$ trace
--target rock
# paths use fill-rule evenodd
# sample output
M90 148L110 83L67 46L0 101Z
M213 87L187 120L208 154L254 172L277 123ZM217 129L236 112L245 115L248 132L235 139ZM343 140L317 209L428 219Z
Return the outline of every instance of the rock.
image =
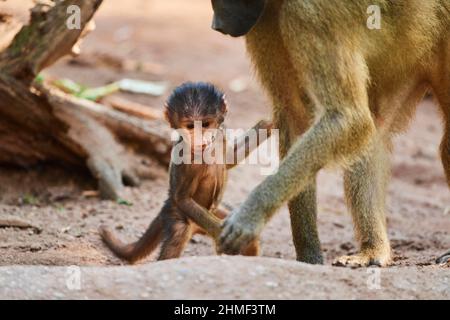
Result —
M363 268L354 270L329 266L314 266L294 261L256 257L229 256L219 257L212 256L176 259L133 266L105 267L81 267L81 290L68 290L66 285L69 275L67 267L19 266L0 267L0 299L152 299L369 299L450 299L450 268L429 268L425 271L412 267L380 269L381 290L374 290L368 285L373 274ZM180 278L180 270L184 271Z

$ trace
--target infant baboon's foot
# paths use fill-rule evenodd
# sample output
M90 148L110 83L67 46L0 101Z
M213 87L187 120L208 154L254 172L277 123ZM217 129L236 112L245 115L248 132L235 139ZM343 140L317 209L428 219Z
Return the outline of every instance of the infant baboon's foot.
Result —
M343 256L336 259L332 264L336 266L349 267L362 267L375 266L384 267L389 265L391 261L391 256L389 252L376 253L372 252L368 253L363 252L353 255L347 256Z
M260 253L260 247L259 242L258 240L254 240L245 248L241 251L241 254L245 256L258 256Z

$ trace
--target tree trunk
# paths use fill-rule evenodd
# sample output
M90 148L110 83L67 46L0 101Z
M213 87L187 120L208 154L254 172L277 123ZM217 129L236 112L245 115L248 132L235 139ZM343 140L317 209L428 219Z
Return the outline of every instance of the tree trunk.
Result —
M163 164L167 164L170 157L169 129L162 120L146 121L89 101L81 100L44 85L39 85L33 82L41 70L51 65L64 55L69 54L82 36L84 30L103 0L60 0L50 4L38 4L32 10L30 23L19 31L9 45L5 45L6 39L17 26L10 17L0 16L0 31L4 31L0 40L0 50L4 48L0 55L0 163L28 167L44 162L54 162L77 166L87 166L94 177L98 179L100 192L103 198L116 199L120 196L124 181L134 186L139 182L133 171L122 143L132 144L139 151L156 158ZM71 30L65 25L68 18L67 9L68 5L77 5L81 10L81 30Z

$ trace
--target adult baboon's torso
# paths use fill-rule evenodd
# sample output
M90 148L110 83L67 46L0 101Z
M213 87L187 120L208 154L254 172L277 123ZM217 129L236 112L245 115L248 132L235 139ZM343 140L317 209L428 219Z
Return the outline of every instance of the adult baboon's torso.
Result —
M367 85L369 105L379 130L389 132L398 131L404 128L418 103L428 89L438 83L443 70L447 70L450 63L450 39L448 32L450 25L450 0L368 0L335 2L331 4L329 0L306 1L302 0L269 0L264 14L246 38L248 50L257 68L258 74L273 101L275 118L288 131L291 138L304 131L317 117L317 106L321 104L312 96L305 79L299 79L302 64L306 65L315 59L325 59L323 67L343 68L338 59L333 61L334 54L338 55L341 48L350 49L366 66L369 77ZM381 10L381 29L368 29L367 22L368 17L367 8L372 5L378 5ZM290 44L294 42L298 45L294 48Z

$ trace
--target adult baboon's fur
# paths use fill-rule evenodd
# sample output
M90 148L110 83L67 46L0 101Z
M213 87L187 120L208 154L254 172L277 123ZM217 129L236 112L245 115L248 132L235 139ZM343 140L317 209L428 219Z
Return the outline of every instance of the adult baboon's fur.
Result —
M304 0L212 0L215 13L213 26L216 30L235 36L246 35L247 48L263 86L271 98L276 127L281 129L281 153L284 159L277 173L269 177L257 187L243 204L226 222L222 233L221 246L225 252L234 253L258 236L266 222L283 203L289 202L293 234L298 260L313 263L323 263L316 223L316 175L321 168L338 164L345 168L345 195L353 216L357 238L360 243L360 254L338 258L336 264L365 266L370 264L387 265L391 259L391 251L386 230L385 211L385 195L389 172L389 153L392 135L405 129L418 104L428 90L432 89L439 102L445 125L441 148L442 161L450 184L450 0L360 0L356 1ZM371 29L367 27L368 7L378 5L381 12L381 29Z

